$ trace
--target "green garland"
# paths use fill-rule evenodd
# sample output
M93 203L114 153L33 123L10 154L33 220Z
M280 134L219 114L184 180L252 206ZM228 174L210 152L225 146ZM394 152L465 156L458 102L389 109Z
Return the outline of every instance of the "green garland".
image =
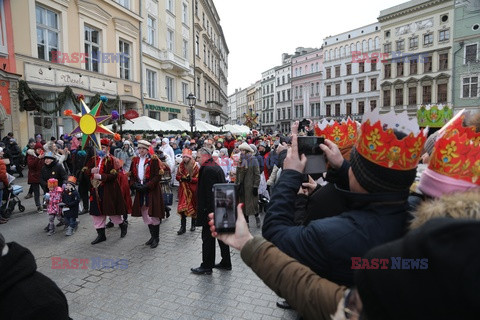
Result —
M52 114L56 113L60 111L64 108L66 101L70 98L74 105L77 113L81 111L80 104L77 99L77 97L74 93L70 86L66 86L63 92L60 92L56 99L45 99L41 97L33 90L29 87L26 81L20 79L18 92L20 104L20 111L25 111L23 102L26 95L30 99L35 101L37 105L41 103L55 103L56 107L52 110L47 110L39 106L38 111L47 114ZM101 111L102 114L106 114L110 113L112 109L117 109L121 98L117 95L115 99L116 100L104 102ZM90 99L88 106L91 108L97 104L100 100L101 95L97 93L97 94Z

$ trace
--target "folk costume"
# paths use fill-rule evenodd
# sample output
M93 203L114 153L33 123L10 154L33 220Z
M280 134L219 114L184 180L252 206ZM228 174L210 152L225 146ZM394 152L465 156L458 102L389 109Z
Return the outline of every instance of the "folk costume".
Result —
M108 152L100 151L96 155L90 158L84 170L84 174L91 180L92 187L90 191L90 215L92 215L94 226L99 236L91 244L96 244L106 240L105 231L105 225L107 214L112 222L120 226L122 239L127 233L127 229L128 225L123 221L122 216L128 212L123 198L117 177L117 173L114 167L114 159ZM102 147L106 146L108 149L109 143L109 139L101 139L101 143Z
M150 231L151 237L145 244L153 248L157 247L159 242L159 230L161 221L165 216L165 212L162 192L160 183L161 177L164 172L165 166L158 158L155 154L151 156L148 152L145 156L137 156L133 158L130 170L130 184L136 193L132 209L132 216L137 217L142 217L144 222L148 227ZM149 142L141 139L138 143L138 148L144 148L148 150L150 146Z
M178 191L178 202L179 200L177 211L181 218L181 226L177 234L180 235L186 232L186 218L191 216L191 227L190 231L195 231L196 219L196 207L197 187L199 172L199 168L192 156L192 151L189 149L184 149L181 156L191 158L187 166L183 160L180 164L176 176L176 180L180 183Z

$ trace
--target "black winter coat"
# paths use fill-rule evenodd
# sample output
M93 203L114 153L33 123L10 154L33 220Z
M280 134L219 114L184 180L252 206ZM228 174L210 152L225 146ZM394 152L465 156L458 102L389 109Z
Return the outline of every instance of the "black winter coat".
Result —
M214 194L212 189L214 184L219 183L226 183L225 175L221 167L216 164L212 159L208 159L201 167L199 173L198 185L197 190L197 218L196 222L197 226L202 226L208 222L208 214L214 211Z
M51 178L57 179L58 181L58 186L62 186L66 182L68 177L66 172L62 164L59 164L57 160L54 160L49 166L45 163L41 170L41 175L40 184L45 192L49 192L48 191L47 181Z
M8 253L4 256L0 257L0 311L1 319L5 320L16 319L34 319L38 320L63 319L69 319L68 306L67 300L64 294L56 284L49 278L37 271L37 268L34 257L28 249L14 242L7 244L9 248Z
M80 201L80 196L77 190L75 188L74 190L68 191L69 190L64 190L62 194L62 202L65 203L65 207L69 207L69 210L63 212L65 217L70 218L78 218L79 205Z

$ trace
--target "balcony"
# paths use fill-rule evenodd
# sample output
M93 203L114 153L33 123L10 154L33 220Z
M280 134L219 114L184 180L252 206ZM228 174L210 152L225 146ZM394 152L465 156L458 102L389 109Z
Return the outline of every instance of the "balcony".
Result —
M208 112L213 116L218 116L222 114L223 113L222 106L219 102L215 101L207 101L206 103L208 107Z
M192 72L190 69L190 63L185 59L170 51L165 50L161 50L145 43L142 43L142 51L144 55L147 55L159 61L160 63L160 68L166 70L170 70L180 75L187 75Z

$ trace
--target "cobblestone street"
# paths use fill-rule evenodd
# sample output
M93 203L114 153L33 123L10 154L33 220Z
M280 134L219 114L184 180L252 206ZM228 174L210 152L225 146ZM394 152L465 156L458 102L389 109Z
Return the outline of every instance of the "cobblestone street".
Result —
M242 261L238 252L232 248L233 271L222 271L214 269L212 276L199 276L191 273L189 268L199 266L201 262L201 228L178 237L176 232L179 228L180 220L173 207L172 215L160 225L160 245L155 249L151 249L143 244L149 237L149 233L141 218L129 218L130 223L127 236L121 240L118 226L107 230L107 241L94 246L89 243L97 236L89 215L80 216L80 223L77 233L70 237L64 235L63 227L57 227L57 233L49 237L43 230L48 221L47 215L34 213L35 208L33 199L23 200L29 188L24 177L13 182L24 186L24 192L19 196L27 210L20 214L17 207L9 222L0 226L0 231L8 242L15 241L31 250L36 258L38 270L54 280L65 293L69 303L70 315L74 320L85 319L228 319L296 319L295 313L277 308L275 304L279 299ZM52 269L54 256L63 259L90 259L85 269L65 269ZM95 264L121 260L126 259L115 269L109 268L98 269ZM261 231L252 225L252 232L257 235ZM217 246L217 263L221 257Z

